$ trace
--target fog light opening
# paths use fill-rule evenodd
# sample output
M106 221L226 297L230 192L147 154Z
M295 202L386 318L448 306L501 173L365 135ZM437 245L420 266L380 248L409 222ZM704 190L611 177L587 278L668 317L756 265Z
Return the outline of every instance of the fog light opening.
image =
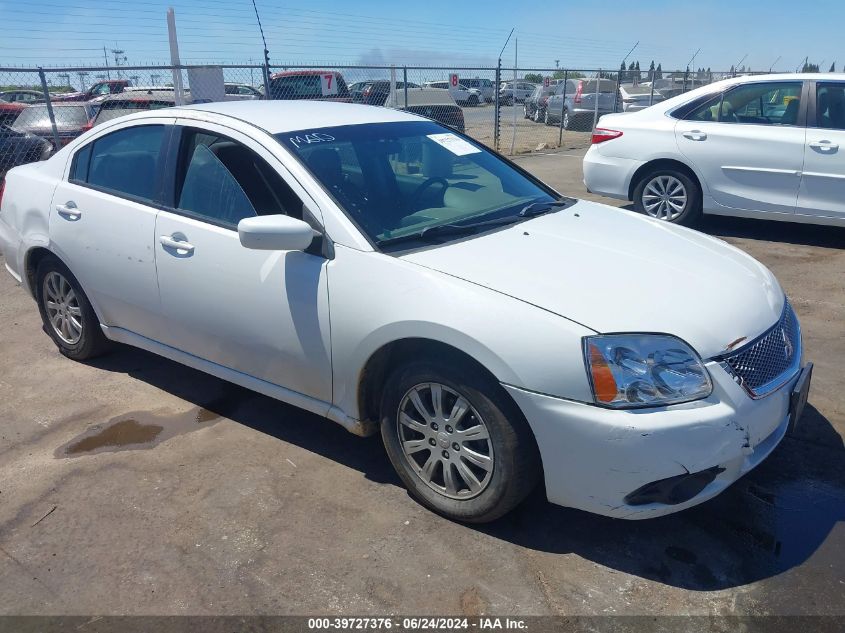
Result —
M668 505L676 505L687 501L695 497L721 473L725 471L724 467L715 466L708 469L692 473L686 473L648 483L628 494L624 499L626 504L635 506L653 503L660 503Z

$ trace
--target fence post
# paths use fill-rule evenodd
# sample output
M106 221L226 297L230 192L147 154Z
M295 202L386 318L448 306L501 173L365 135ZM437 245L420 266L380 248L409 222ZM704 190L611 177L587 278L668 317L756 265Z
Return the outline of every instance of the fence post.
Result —
M499 148L500 106L500 96L501 70L501 59L499 59L495 73L495 91L494 124L494 148L497 152Z
M653 105L653 101L655 88L655 82L656 70L652 70L650 73L650 82L651 84L650 89L649 106Z
M559 137L558 146L560 147L562 144L562 137L564 126L564 113L566 106L566 93L568 85L568 70L565 70L563 79L564 85L562 96L561 105L560 117L559 124Z
M622 74L621 70L617 75L615 90L614 105L614 113L617 113L619 111L620 93L620 89Z
M403 66L403 78L404 100L404 109L408 110L408 83L407 66Z
M595 129L598 119L598 110L600 90L600 83L602 79L603 73L601 69L599 69L598 76L596 82L595 104L594 111L594 117L592 129L591 131Z
M42 67L39 67L39 76L43 92L45 96L45 104L51 124L53 138L55 143L55 152L61 149L60 139L59 138L56 121L48 89L46 78Z
M272 99L270 92L270 71L269 64L265 62L262 66L263 81L265 93L265 99Z

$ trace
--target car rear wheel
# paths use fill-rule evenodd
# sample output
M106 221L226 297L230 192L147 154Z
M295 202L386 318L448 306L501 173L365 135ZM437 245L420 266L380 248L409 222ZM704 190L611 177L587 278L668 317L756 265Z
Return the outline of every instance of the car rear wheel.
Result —
M69 358L76 360L86 360L105 353L112 345L103 333L96 315L87 297L76 279L65 265L56 258L48 255L39 263L36 274L36 295L45 331L51 337L61 353Z
M544 113L542 113L539 107L534 111L533 121L538 123L542 121L544 116Z
M430 509L453 520L478 523L494 520L517 506L537 483L540 471L539 458L532 433L521 413L502 391L499 385L472 366L441 361L417 361L395 370L386 384L381 404L381 433L389 457L395 469L413 497Z
M674 169L660 169L651 172L641 179L634 191L634 202L637 210L653 218L692 227L699 219L701 214L701 193L697 183L684 172Z
M528 106L525 102L523 106L524 113L524 117L525 119L529 119L530 117Z

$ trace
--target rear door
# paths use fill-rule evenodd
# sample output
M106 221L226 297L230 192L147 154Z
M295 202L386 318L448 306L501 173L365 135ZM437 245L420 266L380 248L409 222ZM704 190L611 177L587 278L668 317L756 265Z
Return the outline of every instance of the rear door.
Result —
M156 340L161 324L154 244L155 223L160 195L163 151L174 119L145 119L142 124L133 124L101 136L77 150L72 158L68 175L56 186L50 217L50 231L52 247L77 278L93 303L103 324L128 330Z
M813 105L808 121L803 169L796 213L804 215L840 219L845 219L845 82L816 82L811 101Z
M718 206L727 209L794 214L804 159L806 101L802 81L780 81L747 83L734 87L700 106L675 125L676 141L680 152L689 160L704 181L705 191Z

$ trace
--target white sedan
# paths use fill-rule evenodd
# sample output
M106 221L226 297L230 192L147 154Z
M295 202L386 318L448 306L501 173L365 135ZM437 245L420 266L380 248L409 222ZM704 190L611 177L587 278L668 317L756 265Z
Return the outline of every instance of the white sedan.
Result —
M485 147L432 121L396 110L327 102L250 101L151 111L110 121L79 137L48 160L10 170L0 204L0 242L8 270L35 297L47 332L63 355L84 362L119 342L139 347L331 419L359 436L380 430L388 455L402 480L421 503L452 519L479 522L495 519L518 504L543 476L550 501L614 517L645 518L672 512L710 499L765 458L799 417L809 388L811 363L803 367L800 324L775 277L757 261L717 239L594 203L566 198ZM668 270L673 280L671 291L638 270Z
M687 225L695 223L702 213L845 226L845 77L841 74L792 74L742 77L711 84L634 113L607 115L600 119L594 141L583 162L584 183L591 192L633 201L637 209L655 218Z

